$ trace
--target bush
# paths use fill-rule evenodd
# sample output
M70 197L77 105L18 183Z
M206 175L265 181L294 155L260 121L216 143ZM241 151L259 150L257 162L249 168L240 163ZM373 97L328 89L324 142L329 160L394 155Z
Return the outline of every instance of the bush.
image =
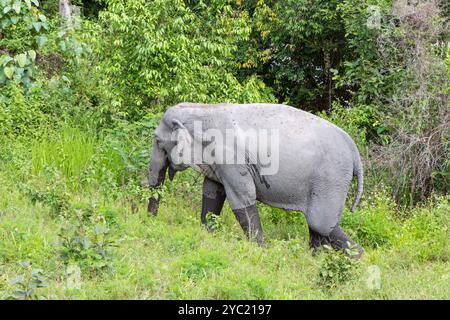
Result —
M396 244L397 250L401 250L403 254L409 255L412 259L423 262L428 261L448 261L449 257L448 239L449 233L449 220L448 213L450 210L449 200L444 197L438 197L435 203L428 203L424 208L417 208L412 211L411 217L404 222L400 231L397 235Z
M11 81L5 86L0 87L0 136L13 138L20 135L33 136L37 135L38 128L46 123L47 118L40 108L40 102L38 96L32 93L30 95L26 95L18 83Z
M383 47L398 48L403 53L397 59L399 65L403 65L406 76L398 82L394 93L386 97L387 103L384 107L386 125L389 129L390 135L389 144L374 147L375 157L384 169L388 171L393 191L393 195L397 202L411 206L419 202L423 203L433 192L448 193L449 177L449 163L448 159L450 123L450 118L448 99L448 73L444 61L444 57L448 51L445 41L440 40L447 33L443 19L440 15L437 1L432 0L418 3L417 8L411 7L409 3L402 2L397 4L395 12L398 20L397 34L385 34L380 37L379 42ZM392 61L392 56L385 56L386 61Z
M60 240L60 255L63 262L67 265L78 265L83 269L93 273L104 271L112 271L113 267L111 262L112 254L112 250L115 244L103 215L99 214L92 209L88 207L88 211L84 208L79 209L71 208L72 214L65 220L59 234Z
M242 82L238 81L233 72L236 67L233 53L237 48L239 41L248 38L250 30L247 26L248 16L234 11L230 5L231 1L209 1L208 5L202 2L188 4L181 0L157 1L132 0L134 1L113 0L107 2L108 8L100 13L100 22L104 28L95 51L100 61L98 68L104 76L104 83L110 85L112 106L121 114L133 119L141 117L150 109L157 110L184 101L207 102L228 102L273 101L269 91L261 81L251 77Z
M325 250L325 256L321 264L319 274L319 285L325 289L328 290L332 289L344 283L356 278L357 269L360 264L358 260L353 256L358 254L356 249L348 249L348 255L343 253L342 251L336 251L332 248L326 245Z
M374 248L385 246L391 246L396 233L399 231L399 223L395 216L396 207L385 193L376 192L370 194L365 197L369 204L367 207L358 209L356 212L344 214L342 218L341 224L345 231L348 232L351 238L363 247Z

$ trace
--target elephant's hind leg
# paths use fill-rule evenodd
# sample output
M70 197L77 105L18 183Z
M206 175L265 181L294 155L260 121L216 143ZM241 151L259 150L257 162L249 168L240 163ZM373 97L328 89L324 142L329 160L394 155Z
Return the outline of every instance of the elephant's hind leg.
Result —
M201 223L206 226L207 229L211 231L211 227L207 224L207 220L206 218L208 213L211 213L217 216L220 215L221 211L223 207L226 196L225 190L223 185L210 179L205 177L203 185L202 200Z
M330 245L328 237L323 236L309 227L309 240L310 248L315 252L323 246L326 245Z
M360 246L349 238L342 230L339 226L336 226L328 236L324 236L314 231L313 229L309 228L310 244L311 249L315 252L325 245L329 245L336 250L340 250L348 255L358 257L358 258L362 255L364 251L361 246ZM352 251L356 249L356 252Z
M337 250L341 250L348 255L351 252L347 249L356 248L358 252L358 257L363 252L362 248L349 238L342 230L339 225L345 200L344 193L341 194L337 192L326 194L322 194L318 195L313 192L306 216L310 232L310 245L314 251L315 250L324 245L329 245Z
M345 253L351 256L354 256L358 258L365 252L362 247L348 237L338 225L337 225L329 235L329 240L332 247L337 250L341 250Z

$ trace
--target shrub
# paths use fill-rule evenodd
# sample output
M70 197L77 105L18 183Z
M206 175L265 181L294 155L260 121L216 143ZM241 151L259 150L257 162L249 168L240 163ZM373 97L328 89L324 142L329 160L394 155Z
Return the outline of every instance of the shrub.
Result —
M47 169L42 176L21 185L21 191L34 205L38 202L50 207L51 214L55 217L66 213L69 208L69 194L65 184L58 171L54 171Z
M336 251L329 246L325 246L325 257L321 264L319 272L319 285L328 290L340 285L355 278L357 269L360 263L354 256L358 254L356 249L348 249L348 254L345 254L341 251Z
M31 88L35 62L37 54L35 50L41 47L45 42L46 38L43 31L48 30L47 18L38 10L39 2L35 0L15 1L17 0L4 0L0 2L0 21L1 27L0 50L0 85L12 82L20 83L26 89Z
M38 128L45 123L47 118L40 108L40 102L38 97L31 92L30 95L26 95L18 83L11 81L5 86L0 86L0 136L13 138L20 135L33 136L37 135Z
M440 197L435 200L437 203L428 203L424 208L417 208L413 210L409 219L405 220L401 229L397 236L396 243L397 249L408 255L415 260L420 261L448 261L449 257L448 239L449 233L449 220L448 213L450 210L449 200L444 197Z
M351 238L364 247L377 248L383 246L391 246L396 232L399 232L399 223L395 217L394 211L396 210L396 206L392 202L387 195L380 192L373 192L365 196L369 204L367 207L358 209L356 212L344 214L342 218L341 225Z
M93 217L87 221L79 217L73 217L65 222L65 224L61 229L59 234L60 240L60 255L63 262L67 265L71 265L75 264L86 270L94 273L104 271L112 271L112 265L111 261L112 253L112 249L115 245L111 237L110 231L106 226L104 219Z
M23 274L12 278L9 280L9 284L13 287L12 292L10 296L11 299L22 300L26 300L39 298L38 293L39 289L42 288L48 287L47 280L43 270L38 268L34 268L29 262L22 262L20 264L23 269L25 269Z
M449 163L448 159L450 123L450 117L448 101L448 72L445 65L444 58L448 49L444 41L439 40L446 35L445 23L440 15L438 4L436 0L431 0L418 3L416 8L405 2L396 3L396 14L398 21L398 31L395 35L387 34L381 36L378 42L385 47L395 47L402 51L398 64L403 65L406 75L403 80L398 82L395 93L385 98L389 102L384 107L386 115L385 120L390 132L390 139L389 144L374 147L375 157L379 162L390 174L390 183L393 187L393 194L397 202L411 206L419 202L423 203L433 192L447 193L449 182ZM388 56L384 58L391 61L392 57Z

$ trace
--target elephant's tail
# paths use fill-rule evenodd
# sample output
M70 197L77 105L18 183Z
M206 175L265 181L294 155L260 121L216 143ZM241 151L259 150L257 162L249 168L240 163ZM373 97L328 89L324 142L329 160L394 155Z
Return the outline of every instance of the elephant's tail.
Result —
M350 210L353 213L360 200L363 192L363 167L361 159L358 151L356 149L356 156L354 160L354 164L353 175L357 177L357 194L353 203Z

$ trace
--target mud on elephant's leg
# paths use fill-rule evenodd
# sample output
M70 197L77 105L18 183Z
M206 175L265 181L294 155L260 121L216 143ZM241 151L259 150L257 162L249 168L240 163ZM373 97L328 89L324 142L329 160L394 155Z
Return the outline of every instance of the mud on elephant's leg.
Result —
M226 196L225 190L222 184L209 179L205 177L203 185L202 205L201 218L201 223L206 226L208 231L212 231L211 226L207 222L207 214L211 213L217 216L220 215L221 211L223 207Z
M353 257L360 258L364 252L363 248L355 242L348 237L338 225L330 232L329 237L330 243L333 248L337 250L342 250L346 254Z
M245 233L248 239L252 241L256 241L259 245L264 246L265 244L262 228L258 211L256 205L252 205L242 209L237 209L233 210L237 219Z

